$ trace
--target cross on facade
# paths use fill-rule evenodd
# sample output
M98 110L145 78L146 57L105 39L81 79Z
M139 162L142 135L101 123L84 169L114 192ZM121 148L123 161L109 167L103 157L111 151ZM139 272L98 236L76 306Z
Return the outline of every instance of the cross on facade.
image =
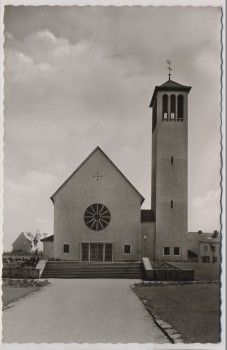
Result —
M99 175L99 172L97 172L96 175L93 175L94 179L95 177L98 182L101 177L102 179L102 175Z

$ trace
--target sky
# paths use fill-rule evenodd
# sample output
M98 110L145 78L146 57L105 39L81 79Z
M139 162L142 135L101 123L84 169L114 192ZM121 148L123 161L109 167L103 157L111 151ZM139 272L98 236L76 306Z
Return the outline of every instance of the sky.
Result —
M168 81L167 58L172 61L172 80L192 87L189 97L188 214L188 230L212 232L216 229L220 230L220 66L220 8L204 7L111 7L6 6L4 18L4 203L3 242L4 250L10 250L12 243L20 233L29 231L53 234L53 204L49 198L92 151L99 145L103 150L145 198L142 208L150 209L151 185L151 140L152 112L149 105L155 86Z

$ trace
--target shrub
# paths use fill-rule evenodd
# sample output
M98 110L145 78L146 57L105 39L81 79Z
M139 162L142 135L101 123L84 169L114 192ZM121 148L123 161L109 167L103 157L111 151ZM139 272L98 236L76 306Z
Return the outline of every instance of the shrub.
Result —
M41 281L37 280L35 283L36 287L42 287L44 283L45 282Z
M26 278L21 281L23 281L22 284L25 288L26 287L29 285L29 282L27 278Z
M8 280L8 285L13 286L15 286L16 282L15 280L11 279Z

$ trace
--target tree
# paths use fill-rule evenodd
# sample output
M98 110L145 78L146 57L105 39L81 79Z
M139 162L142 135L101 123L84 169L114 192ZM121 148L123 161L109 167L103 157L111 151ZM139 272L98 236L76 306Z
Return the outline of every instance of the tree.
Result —
M217 238L219 233L217 230L214 230L212 237L213 238Z
M26 233L29 238L30 238L31 242L31 246L35 251L35 259L37 263L38 261L38 245L40 241L41 237L41 233L40 233L39 229L37 229L35 234L33 234L30 232L28 232Z

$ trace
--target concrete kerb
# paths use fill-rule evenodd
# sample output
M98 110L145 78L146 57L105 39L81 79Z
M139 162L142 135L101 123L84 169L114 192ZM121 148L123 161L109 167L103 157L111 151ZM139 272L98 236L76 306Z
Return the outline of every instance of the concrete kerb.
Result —
M35 291L23 297L22 297L15 301L14 302L2 307L2 311L3 311L10 308L14 306L19 302L32 296L38 293L51 286L55 284L55 282L48 282L50 283L46 286L42 287L37 291Z
M159 328L165 335L170 341L170 342L174 344L177 343L183 343L182 335L178 333L175 329L173 329L171 325L160 319L158 315L154 314L149 306L147 306L147 300L141 299L140 295L139 294L136 290L134 286L135 285L130 284L130 286L133 291L139 298L142 302L144 306L148 311L152 317L155 323Z

